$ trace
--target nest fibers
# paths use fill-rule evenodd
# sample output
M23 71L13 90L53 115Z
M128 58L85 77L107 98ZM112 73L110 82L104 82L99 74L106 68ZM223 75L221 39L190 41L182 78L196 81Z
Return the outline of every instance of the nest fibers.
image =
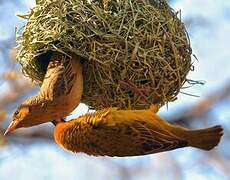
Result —
M28 15L21 16L29 21L22 29L18 38L19 49L17 58L21 65L24 73L37 83L41 84L43 80L49 58L41 60L41 55L51 51L57 51L70 56L73 52L85 59L84 84L84 93L81 101L96 109L112 106L116 106L122 108L133 108L138 109L147 107L153 103L158 103L162 105L170 101L174 101L181 88L186 81L186 76L192 67L191 62L191 49L187 33L184 25L175 13L164 0L106 0L108 1L97 0L89 2L85 0L37 0L37 4Z

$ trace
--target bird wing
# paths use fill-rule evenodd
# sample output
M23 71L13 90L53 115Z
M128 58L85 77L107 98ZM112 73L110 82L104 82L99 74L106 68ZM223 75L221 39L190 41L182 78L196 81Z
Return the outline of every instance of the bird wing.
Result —
M72 89L76 79L76 72L73 68L72 62L71 58L69 58L59 53L55 53L51 58L49 63L45 77L43 83L41 87L40 93L50 99L54 99L61 96L64 96L70 93L71 89Z
M111 109L101 111L81 117L80 119L76 119L76 126L79 128L70 128L75 131L70 133L76 138L70 150L77 152L81 151L91 155L123 156L132 156L143 155L166 151L171 150L178 148L187 146L187 141L174 135L168 131L155 124L148 121L143 121L139 119L131 119L127 120L124 116L124 120L116 119L116 113L120 113L115 108L109 108ZM81 144L84 144L84 146L81 150Z

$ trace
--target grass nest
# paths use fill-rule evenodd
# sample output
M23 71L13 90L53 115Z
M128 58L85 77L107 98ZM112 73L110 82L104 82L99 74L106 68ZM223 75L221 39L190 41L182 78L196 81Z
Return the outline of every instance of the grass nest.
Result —
M85 62L84 69L84 93L81 101L93 108L98 109L110 106L115 106L126 109L135 108L135 109L146 108L153 103L158 103L162 105L175 100L182 87L186 81L186 76L192 68L191 59L192 53L187 33L184 25L178 16L178 13L174 12L164 0L94 0L90 2L83 0L36 0L36 6L26 15L21 15L21 17L27 19L26 25L18 31L18 52L17 59L21 64L23 72L34 81L41 85L45 74L49 58L39 58L51 51L57 51L69 56L73 53L83 58Z

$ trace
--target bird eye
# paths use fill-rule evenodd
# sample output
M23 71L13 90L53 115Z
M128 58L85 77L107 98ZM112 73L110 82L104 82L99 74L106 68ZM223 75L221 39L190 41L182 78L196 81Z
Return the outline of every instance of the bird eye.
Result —
M14 114L15 117L17 118L21 117L20 116L19 110L16 110Z

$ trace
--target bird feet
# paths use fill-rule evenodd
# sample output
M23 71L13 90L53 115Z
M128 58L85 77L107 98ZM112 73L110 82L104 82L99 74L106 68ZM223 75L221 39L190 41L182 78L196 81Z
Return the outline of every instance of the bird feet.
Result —
M152 104L149 109L151 111L155 113L157 113L158 112L160 107L159 104Z
M58 123L62 122L66 122L65 119L66 118L61 118L51 121L55 127Z

